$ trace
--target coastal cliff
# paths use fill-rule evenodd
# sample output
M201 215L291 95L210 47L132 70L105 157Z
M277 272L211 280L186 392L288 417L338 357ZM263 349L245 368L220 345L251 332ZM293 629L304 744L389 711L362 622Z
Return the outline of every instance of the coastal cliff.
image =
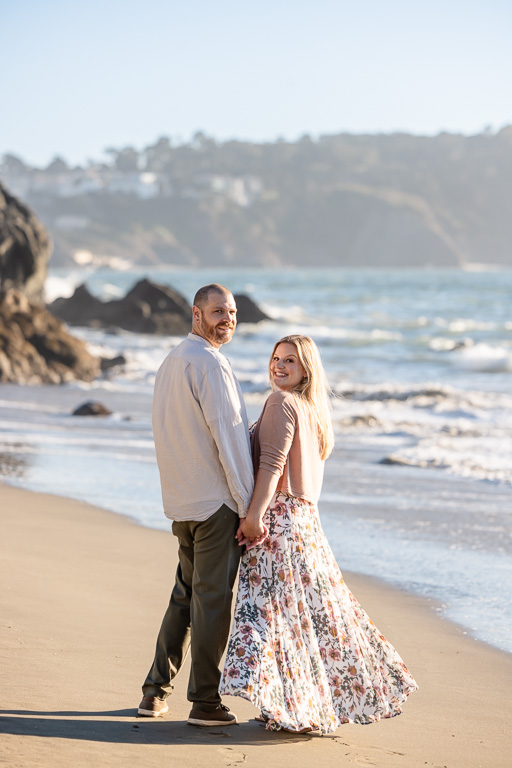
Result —
M238 141L218 142L200 133L190 142L175 144L165 137L139 151L131 147L110 150L108 162L92 162L85 168L69 166L59 157L46 168L32 168L13 156L4 156L0 175L34 207L52 235L55 245L54 266L103 266L268 267L396 267L470 268L481 263L512 267L512 222L506 202L512 197L512 125L497 132L468 136L444 133L430 137L403 134L375 135L340 134L262 144Z

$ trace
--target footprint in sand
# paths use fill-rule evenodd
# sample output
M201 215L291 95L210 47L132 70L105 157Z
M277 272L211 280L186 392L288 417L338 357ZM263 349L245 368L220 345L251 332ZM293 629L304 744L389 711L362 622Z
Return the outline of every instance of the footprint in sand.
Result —
M232 748L220 748L216 751L221 754L223 758L227 761L227 766L234 765L239 765L246 762L246 756L244 753L237 751Z
M380 766L381 762L378 754L366 755L354 754L346 753L350 763L354 764L363 768L367 766ZM368 745L366 749L371 750L383 756L404 757L404 753L372 746ZM348 743L339 742L342 746L349 747Z

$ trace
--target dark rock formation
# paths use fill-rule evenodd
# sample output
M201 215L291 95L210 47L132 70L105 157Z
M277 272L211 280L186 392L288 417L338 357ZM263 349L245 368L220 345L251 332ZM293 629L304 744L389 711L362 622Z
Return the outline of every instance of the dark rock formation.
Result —
M103 302L92 296L84 284L78 287L71 298L58 298L48 308L53 314L71 325L103 328L116 327L133 332L163 335L185 335L189 332L191 311L185 300L170 289L149 283L149 281L141 281L123 299ZM182 309L174 297L178 296L182 303ZM148 297L148 301L141 299L142 294Z
M60 322L41 305L42 294L51 247L51 242L44 228L30 210L0 185L0 382L14 382L23 384L56 383L75 379L92 380L100 373L99 360L89 354L84 343L72 337Z
M100 364L102 372L109 370L113 368L117 368L121 367L125 365L127 361L124 355L118 355L112 358L100 358Z
M258 306L251 298L243 294L238 294L234 296L237 307L237 323L257 323L263 320L271 319Z
M13 289L0 292L0 382L14 382L25 384L60 383L74 379L92 381L100 372L100 361L91 355L82 341L74 338L68 333L63 324L41 306L33 303L22 292Z
M127 293L125 298L134 300L149 306L151 323L147 323L148 329L141 332L154 333L160 335L187 335L191 328L192 312L191 307L185 298L171 287L152 282L147 279L142 279Z
M136 284L122 299L103 302L91 295L85 285L79 286L71 298L58 298L48 307L53 314L71 325L104 328L121 328L132 332L162 335L187 335L191 327L191 307L183 296L169 287L143 279ZM237 304L239 323L256 323L269 318L247 295L236 295L235 299Z
M22 290L31 300L40 301L46 273L48 259L51 252L51 242L43 226L29 209L13 196L0 184L0 290L14 288Z
M104 416L111 415L112 411L102 403L97 401L87 401L75 409L72 414L74 416Z
M136 332L142 332L140 327L145 325L150 315L150 307L142 302L127 298L105 302L99 300L90 293L85 285L80 285L71 298L57 298L48 308L53 314L71 325L103 328L113 326Z
M170 287L160 284L154 283L145 278L137 283L125 296L135 300L144 302L150 306L151 313L172 313L180 315L189 320L191 319L191 307L183 296Z

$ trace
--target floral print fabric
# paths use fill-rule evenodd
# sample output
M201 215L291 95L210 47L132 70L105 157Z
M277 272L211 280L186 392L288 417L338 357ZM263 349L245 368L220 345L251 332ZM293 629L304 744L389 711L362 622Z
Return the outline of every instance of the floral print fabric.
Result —
M367 723L400 714L402 704L417 685L393 646L382 636L346 586L321 526L317 508L308 502L277 493L263 518L269 529L269 537L260 545L246 552L242 559L235 613L220 689L222 693L246 698L261 710L269 728L299 730L311 728L323 733L333 732L342 723Z

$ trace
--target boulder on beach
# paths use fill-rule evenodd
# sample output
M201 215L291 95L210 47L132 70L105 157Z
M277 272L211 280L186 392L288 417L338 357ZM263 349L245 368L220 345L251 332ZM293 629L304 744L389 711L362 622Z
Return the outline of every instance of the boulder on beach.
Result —
M112 411L106 406L102 403L97 401L87 401L76 408L72 413L73 416L104 416L111 415Z
M0 290L16 289L21 290L31 301L41 301L48 260L52 249L51 241L45 229L29 208L8 192L4 186L0 183Z
M30 301L22 292L13 289L0 292L0 382L11 382L23 384L56 384L72 380L91 381L100 374L100 360L88 352L85 343L72 337L61 322L40 305Z

